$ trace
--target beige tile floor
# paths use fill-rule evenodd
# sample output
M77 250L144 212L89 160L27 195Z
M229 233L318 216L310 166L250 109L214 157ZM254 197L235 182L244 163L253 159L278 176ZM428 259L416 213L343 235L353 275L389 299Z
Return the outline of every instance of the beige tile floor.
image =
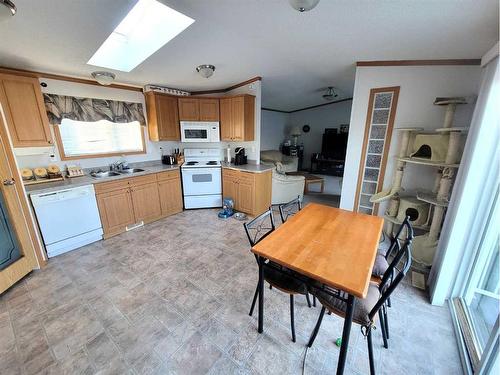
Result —
M231 219L225 221L216 218L216 210L192 210L176 215L108 240L99 242L55 258L42 271L35 271L0 297L0 374L7 374L239 374L300 374L304 363L305 345L319 313L319 307L309 309L301 295L296 300L296 319L297 343L290 340L288 295L265 288L265 332L258 335L256 313L252 319L248 314L257 279L257 266L246 239L241 222ZM380 374L460 374L461 369L448 309L430 306L421 292L406 284L400 287L393 299L393 308L389 311L391 328L390 349L383 348L379 329L374 334L376 365ZM308 350L305 361L305 374L335 373L339 350L333 342L341 335L343 320L333 316L326 316L313 348ZM353 326L346 374L368 374L366 342L357 326Z

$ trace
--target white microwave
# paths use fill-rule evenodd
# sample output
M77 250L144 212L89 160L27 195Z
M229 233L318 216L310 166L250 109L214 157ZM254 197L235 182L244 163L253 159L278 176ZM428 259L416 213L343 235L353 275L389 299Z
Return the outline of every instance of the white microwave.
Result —
M219 122L194 122L180 121L181 137L181 142L220 142L220 129Z

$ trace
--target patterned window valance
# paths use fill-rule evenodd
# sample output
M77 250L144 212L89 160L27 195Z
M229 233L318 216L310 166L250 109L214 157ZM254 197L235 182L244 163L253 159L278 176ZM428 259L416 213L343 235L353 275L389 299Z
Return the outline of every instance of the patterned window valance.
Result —
M146 124L143 111L143 107L141 103L127 102L92 98L80 98L76 97L44 93L43 96L50 124L60 124L62 120L66 118L78 121L93 122L93 121L106 120L117 123L122 123L136 121L143 125Z

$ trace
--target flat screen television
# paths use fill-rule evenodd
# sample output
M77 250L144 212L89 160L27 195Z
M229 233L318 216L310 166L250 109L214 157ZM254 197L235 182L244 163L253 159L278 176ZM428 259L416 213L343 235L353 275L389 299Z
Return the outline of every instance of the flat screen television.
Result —
M346 154L348 133L339 133L336 128L327 128L324 133L322 137L322 150L321 155L322 159L345 160L345 156Z

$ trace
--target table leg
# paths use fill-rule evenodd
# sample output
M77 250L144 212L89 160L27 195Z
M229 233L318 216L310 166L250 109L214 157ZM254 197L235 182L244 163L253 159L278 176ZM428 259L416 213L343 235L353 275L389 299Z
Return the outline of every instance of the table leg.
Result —
M349 294L348 296L346 312L344 322L341 347L337 369L337 375L343 375L347 356L348 347L353 315L355 304L355 297Z
M325 180L321 181L320 190L321 193L325 192L324 191L324 181Z
M264 269L263 264L264 262L264 258L260 257L258 262L259 266L259 277L258 286L259 290L258 303L258 332L261 333L263 332L263 325L264 303Z

